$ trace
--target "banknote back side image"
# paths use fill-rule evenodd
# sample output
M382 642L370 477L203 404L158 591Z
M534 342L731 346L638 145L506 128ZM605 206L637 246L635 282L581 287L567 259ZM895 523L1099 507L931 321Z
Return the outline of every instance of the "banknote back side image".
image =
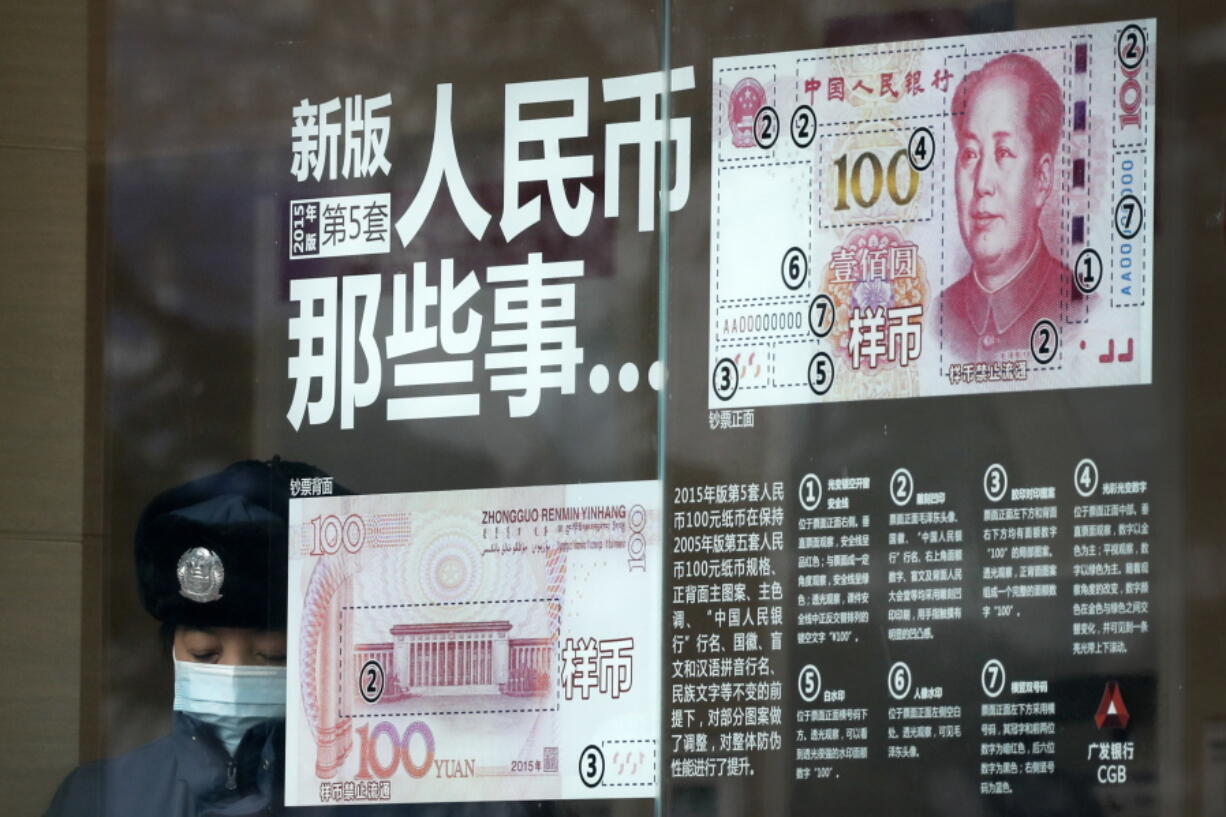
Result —
M1226 391L1220 384L1226 352L1226 3L1221 0L566 0L219 3L208 0L0 2L0 508L0 817L1215 817L1226 817L1226 538Z

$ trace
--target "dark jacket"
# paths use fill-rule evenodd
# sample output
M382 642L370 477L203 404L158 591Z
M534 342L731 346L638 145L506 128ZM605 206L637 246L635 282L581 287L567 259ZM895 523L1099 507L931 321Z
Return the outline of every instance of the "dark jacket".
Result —
M78 768L62 782L45 817L246 817L265 814L288 817L438 817L468 814L493 815L547 815L554 812L547 803L436 804L423 806L383 805L287 808L283 806L284 766L284 723L279 721L252 728L244 737L233 760L211 727L183 713L175 711L170 734L119 757L99 761Z
M278 802L283 784L283 770L278 757L278 747L283 744L283 725L279 722L251 729L244 737L233 760L210 727L178 711L174 714L172 733L124 755L82 766L69 775L58 789L46 817L145 817L236 817L240 815L279 814L283 811Z

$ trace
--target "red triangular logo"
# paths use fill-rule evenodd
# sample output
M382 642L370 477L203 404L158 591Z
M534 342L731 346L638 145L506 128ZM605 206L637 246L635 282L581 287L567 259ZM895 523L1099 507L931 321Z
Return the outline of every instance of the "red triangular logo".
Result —
M1099 729L1107 728L1118 729L1126 728L1130 718L1117 682L1111 681L1106 684L1102 699L1094 718L1096 724Z

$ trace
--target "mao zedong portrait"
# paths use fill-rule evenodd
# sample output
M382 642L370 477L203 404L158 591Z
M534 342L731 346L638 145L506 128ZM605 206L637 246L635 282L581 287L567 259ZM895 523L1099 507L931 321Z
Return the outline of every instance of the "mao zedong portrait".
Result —
M960 235L971 259L970 270L942 293L940 306L946 340L956 360L984 361L1029 355L1030 333L1037 321L1044 318L1060 323L1062 299L1074 297L1071 275L1050 252L1040 227L1041 212L1055 190L1056 164L1064 109L1060 87L1038 60L1014 52L997 58L965 76L955 91L951 109L957 148L954 165L954 185Z

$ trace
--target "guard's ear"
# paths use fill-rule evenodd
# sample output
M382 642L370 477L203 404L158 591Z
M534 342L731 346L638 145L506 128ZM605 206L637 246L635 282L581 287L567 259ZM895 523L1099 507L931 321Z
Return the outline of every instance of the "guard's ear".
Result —
M1040 158L1036 170L1038 181L1038 189L1036 193L1036 207L1042 207L1052 190L1053 180L1053 156L1049 153L1044 153Z

